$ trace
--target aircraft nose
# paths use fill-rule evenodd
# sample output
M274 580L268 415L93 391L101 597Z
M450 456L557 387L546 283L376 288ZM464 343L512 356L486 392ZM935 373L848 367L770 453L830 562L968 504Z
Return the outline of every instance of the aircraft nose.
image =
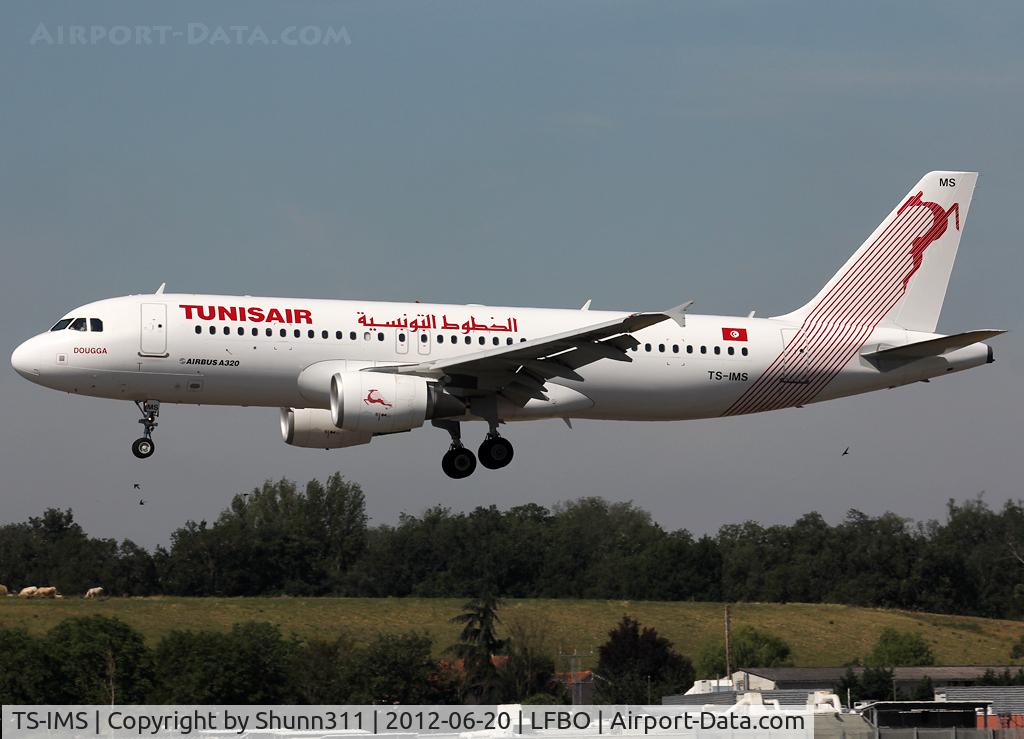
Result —
M30 380L35 380L40 376L39 363L37 360L38 353L33 345L33 340L29 339L17 347L11 355L11 366L23 377Z

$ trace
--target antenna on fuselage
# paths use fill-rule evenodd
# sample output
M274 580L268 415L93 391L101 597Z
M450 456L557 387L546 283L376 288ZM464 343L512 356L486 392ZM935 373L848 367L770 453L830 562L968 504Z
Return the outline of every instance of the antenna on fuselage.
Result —
M155 292L154 294L161 295L159 294L164 294L164 291L166 286L166 282L162 282L161 284Z

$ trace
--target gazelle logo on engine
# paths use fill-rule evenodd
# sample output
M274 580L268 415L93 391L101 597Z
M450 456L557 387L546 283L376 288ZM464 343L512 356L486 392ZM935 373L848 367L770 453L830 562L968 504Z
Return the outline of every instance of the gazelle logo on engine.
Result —
M368 405L374 404L378 404L388 408L393 407L393 404L386 402L380 395L380 391L377 389L371 389L363 402Z

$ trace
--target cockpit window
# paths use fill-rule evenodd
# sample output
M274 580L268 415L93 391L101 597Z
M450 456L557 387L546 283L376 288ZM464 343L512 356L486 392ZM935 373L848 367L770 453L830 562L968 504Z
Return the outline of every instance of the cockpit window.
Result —
M89 318L90 326L90 332L103 332L103 323L101 319L95 318Z
M72 323L69 328L72 330L81 331L87 331L87 323L85 318L76 318Z
M73 319L61 319L49 330L54 331L58 331L66 329L71 323Z

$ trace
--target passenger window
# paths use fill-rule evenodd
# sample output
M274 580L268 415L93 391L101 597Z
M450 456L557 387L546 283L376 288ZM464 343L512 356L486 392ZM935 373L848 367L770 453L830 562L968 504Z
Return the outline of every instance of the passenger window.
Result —
M715 346L714 349L714 353L715 355L719 355L721 351L720 347L719 346Z
M77 318L70 324L70 329L83 332L87 330L86 319L84 318Z
M660 353L664 353L665 351L665 345L663 344L659 344L658 349Z
M691 345L687 345L686 348L686 353L691 354L693 353L693 346Z
M458 337L454 335L452 335L451 338L451 342L452 344L456 344L458 340Z
M384 333L382 332L378 332L377 336L378 340L379 341L383 342L385 338Z
M258 336L258 329L254 327L251 330L251 334L254 338Z
M287 334L287 333L286 329L282 328L279 333L280 337L282 338L286 338Z
M467 336L465 338L465 342L466 344L470 344L471 342L471 337Z
M225 335L229 335L230 331L230 327L226 326L224 326L223 329L223 334Z
M197 334L201 334L202 330L201 326L197 325L195 327L195 333Z
M441 344L444 340L444 338L441 334L437 335L437 343Z
M650 343L646 343L644 346L646 352L650 352L652 349L652 347Z
M54 331L58 331L66 329L71 323L73 319L61 319L49 330Z
M425 334L421 334L420 339L421 343L427 343L429 339L429 337Z
M293 332L294 338L300 338L301 336L301 331L298 329L294 329Z
M321 334L322 339L328 339L329 335L328 331L324 330L323 330Z
M214 334L216 333L216 327L211 325L209 328L209 334L213 335Z
M497 337L493 337L492 343L494 344L492 345L499 345L499 338Z
M702 354L706 354L707 352L707 347L703 345L700 348L700 353Z
M672 352L676 354L680 353L679 352L679 346L677 345L673 345L672 348Z
M237 329L237 333L239 336L243 336L244 334L244 328L239 326Z
M273 334L273 330L271 328L267 328L265 331L266 336L271 338Z
M486 338L481 336L480 338L479 336L479 344L481 345L485 344Z
M349 333L350 340L355 341L357 338L357 333L353 331Z
M372 337L370 332L368 331L364 333L364 341L370 341Z
M527 341L527 339L525 338L521 338L520 341L520 343L523 343Z
M730 355L730 356L734 355L735 351L734 347L729 346L727 350L728 355Z
M337 330L335 336L337 341L338 339L339 341L343 339L343 332L339 330L338 332Z
M90 321L90 332L103 332L103 323L101 319L91 318Z
M748 350L745 346L741 349L741 353L743 356L747 356L748 354Z
M314 330L310 329L309 331L308 329L307 335L309 339L313 339L315 337L315 333Z
M399 333L398 336L398 341L401 343L405 343L406 339L406 337L404 333Z
M508 345L512 345L513 343L513 339L511 338L507 338L506 340L506 344Z

